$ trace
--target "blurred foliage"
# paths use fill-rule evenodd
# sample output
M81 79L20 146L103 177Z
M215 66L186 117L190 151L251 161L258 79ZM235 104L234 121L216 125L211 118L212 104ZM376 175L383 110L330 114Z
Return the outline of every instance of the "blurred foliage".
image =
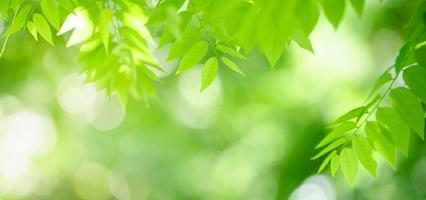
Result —
M405 28L420 1L367 1L364 10L359 1L349 1L356 9L346 4L343 14L332 15L342 7L319 9L321 1L212 1L208 4L191 4L199 1L188 1L187 10L180 10L185 1L138 2L134 1L8 1L11 10L0 9L4 20L0 21L0 30L5 36L15 13L29 5L34 13L42 14L50 25L53 47L45 42L34 42L34 34L40 40L49 40L45 29L35 34L31 33L29 21L43 27L33 16L29 17L24 29L1 39L8 42L0 61L0 199L294 199L423 199L426 195L425 147L416 137L409 137L408 158L398 151L395 162L396 171L384 164L385 160L378 157L376 178L367 177L367 172L357 173L353 188L348 187L341 172L337 172L335 178L328 178L328 171L321 175L315 175L322 162L308 159L315 154L315 146L328 132L327 124L340 113L362 103L380 73L393 63L399 49L407 40L411 28ZM199 41L208 42L208 49L196 63L188 57L184 68L182 62L193 45L178 42L184 38L192 38L191 44L205 45ZM143 93L153 92L154 86L159 100L149 106L135 98L123 99L123 93L134 90L135 97L150 98ZM197 63L203 63L213 56L217 58L217 68L213 65L207 70ZM297 9L283 20L275 20L282 10L291 8ZM47 2L57 2L59 21L57 25L55 12ZM267 10L258 16L251 12L261 6ZM58 32L72 31L66 38L53 36ZM61 31L65 19L75 20L82 23L70 23ZM244 35L234 36L245 27L254 28L243 32L254 36ZM106 29L103 21L111 15L111 26ZM315 8L312 16L304 15L310 5ZM303 47L316 53L303 50L290 41L290 37ZM299 28L303 30L302 39L293 35ZM196 39L185 35L198 30ZM223 57L228 58L235 66L223 63ZM80 53L72 46L80 42ZM397 79L396 86L404 85L403 80ZM180 69L184 69L178 76L171 75ZM286 26L288 22L294 20L295 26ZM160 44L158 50L150 42ZM278 45L279 49L270 49L271 45ZM196 47L191 55L200 53ZM136 65L140 75L132 69ZM121 80L111 85L113 79ZM246 76L235 75L238 71ZM273 63L274 69L267 68ZM95 84L86 81L94 80Z

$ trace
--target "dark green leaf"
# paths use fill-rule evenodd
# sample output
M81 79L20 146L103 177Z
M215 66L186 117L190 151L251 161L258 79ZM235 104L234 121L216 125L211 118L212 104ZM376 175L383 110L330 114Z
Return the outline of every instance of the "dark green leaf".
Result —
M400 87L394 89L390 91L390 96L392 100L392 103L396 109L401 115L402 117L415 132L424 140L424 112L420 102L418 98L407 88Z
M409 128L408 126L400 116L399 113L392 108L390 107L381 107L377 109L376 114L376 118L378 122L386 127L391 136L393 143L401 149L402 153L406 156L408 155L409 139Z
M403 75L404 80L407 85L413 93L423 100L426 104L426 67L424 66L420 66L416 65L408 68L404 70Z

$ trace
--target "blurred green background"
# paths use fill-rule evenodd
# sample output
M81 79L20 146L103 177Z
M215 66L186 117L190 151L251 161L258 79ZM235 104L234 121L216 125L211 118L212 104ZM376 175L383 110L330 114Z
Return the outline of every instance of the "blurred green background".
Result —
M311 161L315 144L327 133L326 125L341 113L362 103L378 75L392 63L405 37L405 25L413 8L409 1L388 0L382 3L370 1L361 20L349 9L342 25L335 31L323 15L311 37L315 53L310 53L291 43L274 70L269 68L265 58L254 51L247 60L239 64L247 74L247 78L241 77L222 67L218 79L204 92L200 93L199 67L178 76L172 75L178 62L164 62L168 46L155 51L167 70L157 84L160 100L148 106L144 102L130 99L124 107L116 95L108 98L92 84L83 84L84 75L79 74L80 66L77 62L77 48L67 49L60 44L53 48L42 42L34 42L27 33L20 33L11 37L4 56L0 62L0 199L123 199L276 199L311 200L360 199L426 199L426 148L420 141L413 139L408 159L399 156L398 172L381 163L378 178L372 178L364 172L359 173L354 189L348 188L340 172L332 179L328 173L315 175L320 161ZM0 33L5 29L0 20ZM57 43L65 43L59 37Z

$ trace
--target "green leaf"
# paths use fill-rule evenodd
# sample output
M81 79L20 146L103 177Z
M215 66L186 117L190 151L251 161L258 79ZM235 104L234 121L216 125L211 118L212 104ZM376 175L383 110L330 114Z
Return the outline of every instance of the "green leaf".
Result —
M376 160L373 159L373 149L366 137L359 135L357 135L353 138L352 143L353 149L358 158L363 166L369 171L372 176L376 176L377 164Z
M422 99L422 101L426 103L426 67L424 66L420 66L416 65L408 68L404 70L403 74L403 78L405 82L412 92L420 98Z
M338 147L346 143L347 141L347 139L345 138L340 138L338 139L329 145L327 146L317 154L310 159L314 160L317 159L322 156Z
M392 78L392 77L389 71L387 71L381 75L377 80L373 87L373 88L370 93L367 99L368 99L379 89L384 85L393 79Z
M218 44L215 48L222 52L234 57L242 59L246 59L245 57L233 48L226 46L222 44Z
M59 21L59 8L54 0L41 0L40 4L41 8L42 11L44 15L53 27L57 30L59 30L60 26Z
M344 12L345 8L345 1L343 0L324 0L322 4L324 12L328 20L331 22L336 30L343 17Z
M335 156L338 153L335 150L327 156L322 163L319 168L317 172L317 174L321 173L325 168L328 164L334 155Z
M416 60L419 65L424 66L426 65L426 41L423 41L415 46L414 56Z
M358 168L358 161L352 149L348 148L344 148L341 153L340 156L340 163L343 174L349 185L353 186L357 174Z
M201 91L202 91L208 87L214 80L217 74L218 68L217 58L216 57L212 57L208 59L204 65L201 72Z
M9 9L9 0L3 0L1 1L0 2L0 16L4 18L3 19L7 20L8 16L8 13L7 13Z
M364 8L365 0L351 0L351 3L358 16L361 17L362 15L363 10Z
M361 106L356 108L355 108L349 111L338 118L336 120L333 124L338 124L358 117L363 113L366 108L365 106Z
M6 31L5 34L5 35L9 35L18 31L21 29L22 29L26 22L28 16L32 8L32 6L28 4L21 9L19 11L16 15L15 19Z
M313 48L310 40L308 35L304 32L301 30L294 30L292 35L292 39L301 47L311 52L313 52Z
M337 171L337 170L339 167L340 163L340 159L339 155L336 154L332 157L330 167L332 176L334 176Z
M33 22L32 21L28 21L30 22L27 22L27 28L30 33L34 38L37 42L38 40L37 33L37 29Z
M367 135L367 138L370 140L374 147L384 158L392 167L395 167L396 158L395 147L383 134L378 126L375 122L371 121L367 122L365 126L365 130Z
M99 20L99 29L101 40L106 50L108 51L109 35L109 30L112 17L112 10L110 9L103 9L100 15Z
M187 70L200 62L205 55L208 49L208 43L204 41L199 41L190 48L187 53L183 56L177 71L176 74L178 74L182 72Z
M424 112L420 102L418 98L408 89L403 87L392 89L389 95L390 95L393 105L396 109L401 115L402 117L415 132L424 140Z
M36 12L33 16L33 18L34 24L38 32L41 36L41 37L45 39L49 44L54 45L52 39L52 34L48 23L43 16L37 13Z
M322 140L320 142L315 148L320 148L343 136L349 131L355 129L356 127L356 126L355 122L351 121L347 121L338 126L332 131Z
M169 54L166 60L169 61L180 56L181 56L187 52L189 48L195 44L198 40L200 33L199 29L193 28L189 28L183 33L182 37L175 41L172 45L170 49Z
M408 126L400 116L397 111L390 107L381 107L377 109L376 114L376 118L378 122L386 127L391 136L393 143L401 149L402 153L406 156L408 155L409 139L409 128Z
M232 61L229 59L225 57L221 57L222 62L229 68L235 72L236 72L241 75L244 76L246 76L244 72L242 72L240 68Z

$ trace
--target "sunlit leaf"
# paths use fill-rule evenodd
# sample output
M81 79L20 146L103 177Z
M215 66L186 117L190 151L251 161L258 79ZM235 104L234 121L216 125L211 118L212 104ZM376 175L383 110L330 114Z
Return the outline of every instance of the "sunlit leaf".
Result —
M37 33L37 29L33 22L32 21L28 21L30 22L27 22L27 28L30 33L34 38L37 42L38 40Z
M101 40L106 50L108 51L109 38L110 32L110 25L112 17L112 10L110 9L103 9L100 15L99 22L99 29Z
M238 58L245 59L245 57L237 51L234 49L230 47L226 46L222 44L220 44L216 46L216 50L217 49L222 52L234 57Z
M348 148L344 148L340 154L340 164L343 174L349 185L353 186L357 174L358 168L358 161L352 149Z
M366 108L365 106L361 106L356 108L355 108L349 111L338 118L336 120L333 124L338 124L358 117L363 113Z
M364 8L365 0L352 0L350 1L354 9L359 17L361 17L362 13Z
M91 37L93 32L93 24L88 14L87 10L80 7L75 9L72 13L68 15L57 34L61 35L65 33L74 29L73 33L72 33L70 38L67 43L67 47L68 47L81 43L85 41Z
M332 176L334 176L338 169L340 165L340 158L338 154L336 154L332 157L331 161L330 168Z

